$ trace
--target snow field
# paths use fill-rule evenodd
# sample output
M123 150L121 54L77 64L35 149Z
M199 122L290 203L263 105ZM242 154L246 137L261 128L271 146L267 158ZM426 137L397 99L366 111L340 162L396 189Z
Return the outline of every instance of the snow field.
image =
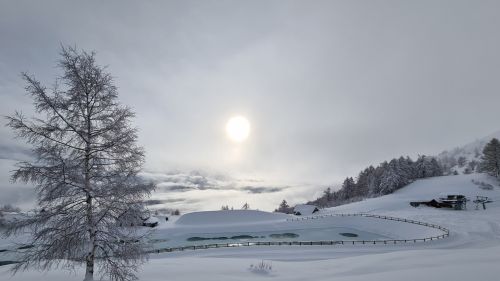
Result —
M483 175L473 174L467 175L440 177L417 181L393 194L333 208L322 210L319 215L347 213L365 213L406 218L440 225L450 230L450 238L430 242L389 245L298 246L244 247L177 252L152 255L139 274L139 279L148 281L171 280L182 281L203 279L208 281L231 280L315 280L319 281L398 280L412 281L431 280L466 280L489 281L498 280L500 272L500 189L497 182ZM408 202L415 200L428 200L439 197L443 193L463 194L472 199L478 195L491 197L495 202L488 205L486 210L475 210L474 205L469 203L467 211L458 211L425 207L412 208ZM406 224L384 224L384 220L358 218L346 221L341 220L307 220L295 222L292 228L321 229L323 223L330 225L335 221L346 227L356 227L363 226L363 230L375 230L393 235L414 234L413 229L407 228ZM63 270L54 270L47 273L40 273L35 270L17 274L13 278L8 271L9 266L2 266L0 270L0 280L24 281L31 280L81 280L81 269L77 269L76 275ZM170 221L161 226L155 235L201 232L212 233L220 232L221 226L176 224ZM225 231L236 230L282 230L285 226L290 228L285 219L238 224L233 222L222 226ZM263 261L272 262L273 269L271 274L255 274L249 270L249 266ZM482 190L472 183L472 179L488 182L495 185L494 190ZM417 229L418 234L427 234L424 229Z

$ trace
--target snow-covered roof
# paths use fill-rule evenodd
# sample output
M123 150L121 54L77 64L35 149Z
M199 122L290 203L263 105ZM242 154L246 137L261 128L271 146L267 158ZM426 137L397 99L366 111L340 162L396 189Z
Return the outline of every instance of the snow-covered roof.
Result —
M143 222L148 223L158 223L159 221L160 220L156 217L152 216L150 217L145 221Z
M300 215L310 215L314 213L314 212L318 210L316 206L313 205L301 204L300 205L296 205L294 208L294 213L300 213Z

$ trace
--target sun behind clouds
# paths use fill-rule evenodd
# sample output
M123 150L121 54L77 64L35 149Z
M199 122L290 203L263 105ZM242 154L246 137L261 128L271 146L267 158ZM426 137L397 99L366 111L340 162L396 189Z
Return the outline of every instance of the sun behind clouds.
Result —
M235 142L241 142L245 141L248 137L250 133L250 122L245 117L241 116L233 116L235 117L230 118L226 124L226 133L229 139Z

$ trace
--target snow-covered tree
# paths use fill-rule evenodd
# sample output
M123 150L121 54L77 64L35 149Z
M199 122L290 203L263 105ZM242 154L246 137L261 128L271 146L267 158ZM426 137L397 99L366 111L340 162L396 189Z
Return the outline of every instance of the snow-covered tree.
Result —
M13 267L14 271L22 270L32 267L43 270L62 265L70 267L83 263L86 267L85 280L92 280L97 269L101 275L113 280L133 280L140 264L146 258L142 236L137 228L122 228L118 223L125 218L147 217L142 202L154 189L154 185L140 181L137 176L144 161L144 150L136 144L137 130L131 126L131 118L135 116L131 109L118 103L118 94L111 75L95 62L95 52L90 53L63 46L58 66L64 71L49 90L31 75L24 73L23 77L27 84L26 90L33 99L37 116L29 119L19 112L8 118L8 125L22 138L32 145L35 157L33 161L21 162L13 173L12 180L35 184L38 195L38 206L42 210L19 221L8 230L8 234L14 234L27 228L31 229L32 238L19 263Z
M500 179L500 141L494 137L490 142L487 143L483 150L483 152L479 166L481 172L485 172L492 176L494 176Z
M448 155L448 152L446 151L439 156L439 165L442 167L443 173L448 174L452 174L452 170L451 170L454 166L458 165L458 162L456 158L452 155Z
M340 189L334 192L329 188L324 191L322 196L313 201L308 202L308 204L314 204L321 207L328 207L343 204L371 196L374 197L391 193L401 188L419 178L441 176L443 172L441 166L434 157L420 156L415 163L409 156L404 157L402 156L389 162L385 161L376 167L370 166L359 173L355 181L351 176L345 179Z
M417 178L425 178L430 177L441 176L443 173L443 171L437 160L433 157L429 157L424 155L420 156L419 157L415 163L415 167L416 175Z
M431 177L435 177L442 176L443 174L443 170L436 158L432 157L431 160L431 166L432 172L430 176Z
M374 193L374 191L377 187L379 184L379 179L377 175L377 169L372 166L369 166L364 172L364 179L361 180L361 184L357 184L361 186L366 184L366 187L360 187L362 190L365 189L364 193L368 196Z
M359 193L361 193L365 195L367 195L369 190L368 187L369 177L370 175L369 168L364 169L366 170L361 171L358 175L357 180L356 178L356 183L358 187Z
M356 188L356 184L353 178L352 177L348 177L343 181L341 192L342 190L344 199L349 199L355 197L357 194Z
M409 179L405 171L403 170L404 168L399 166L400 164L397 159L393 159L389 163L384 172L381 178L380 189L380 194L387 194L391 193L400 188L408 184L409 183Z
M467 162L467 158L463 156L460 156L457 161L457 163L459 167L463 167L465 166Z
M469 170L472 172L476 171L478 164L479 163L475 160L470 160L472 161L469 161L467 165Z
M400 170L404 175L408 181L409 182L411 182L415 177L416 172L415 171L414 166L414 162L409 157L405 158L401 157L398 159L398 163L397 163Z

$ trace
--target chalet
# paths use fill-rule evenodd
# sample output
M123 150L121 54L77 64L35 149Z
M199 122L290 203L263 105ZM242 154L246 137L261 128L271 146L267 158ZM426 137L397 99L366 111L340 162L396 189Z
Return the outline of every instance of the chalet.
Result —
M319 211L319 209L315 206L313 205L301 204L295 206L293 211L294 215L300 216L304 216L311 215Z

